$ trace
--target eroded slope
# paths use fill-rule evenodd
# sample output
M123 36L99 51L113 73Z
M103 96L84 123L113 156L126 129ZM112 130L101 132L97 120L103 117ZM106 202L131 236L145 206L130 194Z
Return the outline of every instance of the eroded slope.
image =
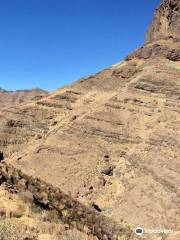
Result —
M30 176L37 177L59 188L65 193L70 195L84 204L91 207L119 223L129 224L133 230L138 224L145 228L166 229L172 229L177 237L180 231L180 210L179 206L180 180L179 169L180 159L180 52L179 29L177 25L179 21L179 1L163 0L149 31L149 42L131 54L123 61L87 78L83 78L68 87L60 89L44 98L28 104L4 111L1 117L1 140L1 146L4 152L9 158L5 160ZM172 2L176 5L171 12L171 19L177 19L170 27L161 29L159 22L165 21ZM17 141L20 137L21 141Z
M141 225L147 228L163 228L179 230L180 210L178 204L178 198L180 182L179 173L179 145L180 133L179 129L180 117L180 61L172 61L161 55L156 55L145 60L139 56L135 56L127 60L86 79L81 80L73 85L67 90L61 90L36 104L55 109L58 105L66 109L64 117L56 116L57 125L49 131L46 137L34 145L29 147L22 153L9 160L12 164L29 174L41 178L68 193L86 205L94 207L117 222L129 223L133 228L137 225ZM173 49L173 43L177 48L177 43L170 42ZM158 43L163 47L163 43Z

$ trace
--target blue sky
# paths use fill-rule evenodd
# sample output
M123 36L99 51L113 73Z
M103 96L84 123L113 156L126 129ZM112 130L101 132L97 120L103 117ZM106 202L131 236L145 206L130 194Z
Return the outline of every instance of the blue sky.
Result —
M36 87L40 87L51 91L64 85L72 82L82 77L98 71L121 60L131 51L135 48L143 44L147 28L153 16L154 9L159 5L160 0L130 0L126 1L120 0L22 0L6 0L0 2L0 87L10 90L21 89L27 89Z

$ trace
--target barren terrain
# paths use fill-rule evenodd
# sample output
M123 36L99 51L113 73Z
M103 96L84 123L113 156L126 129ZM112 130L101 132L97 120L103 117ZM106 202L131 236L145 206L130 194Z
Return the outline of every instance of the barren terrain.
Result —
M73 84L33 100L19 104L9 104L0 110L0 149L3 153L5 162L12 165L26 174L40 179L58 188L87 207L92 209L123 226L128 226L133 230L138 226L148 229L170 229L174 232L168 236L152 235L147 239L180 239L180 206L179 202L180 186L180 69L179 8L179 1L163 0L148 33L148 40L146 44L132 53L124 60L98 73L81 79ZM161 15L163 11L173 15L165 20L172 19L170 28L162 27L161 34L156 34L159 22L165 23ZM0 101L3 101L0 94Z

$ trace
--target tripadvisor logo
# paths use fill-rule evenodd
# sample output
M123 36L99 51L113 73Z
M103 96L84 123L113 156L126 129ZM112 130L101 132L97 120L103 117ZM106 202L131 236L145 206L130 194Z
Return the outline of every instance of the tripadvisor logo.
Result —
M136 235L141 236L143 234L162 234L160 233L164 234L168 234L173 233L173 230L169 229L143 229L142 227L138 226L137 228L136 226L135 233Z
M144 232L142 228L138 226L135 230L136 235L137 235L141 236L143 233Z

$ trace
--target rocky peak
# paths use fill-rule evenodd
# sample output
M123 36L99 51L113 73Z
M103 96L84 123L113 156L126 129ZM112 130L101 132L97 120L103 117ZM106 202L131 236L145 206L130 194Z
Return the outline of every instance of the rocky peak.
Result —
M155 13L154 18L148 30L147 35L147 42L151 42L156 41L162 39L174 38L175 39L180 39L180 0L162 0L162 2L159 7L160 8L157 8Z

